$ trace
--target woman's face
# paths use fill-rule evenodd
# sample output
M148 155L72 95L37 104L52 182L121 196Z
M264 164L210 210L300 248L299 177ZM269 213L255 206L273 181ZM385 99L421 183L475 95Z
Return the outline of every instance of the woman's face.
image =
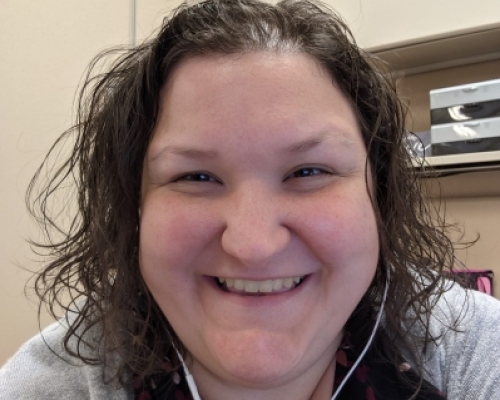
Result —
M306 374L325 369L332 359L341 340L345 323L372 281L377 264L379 248L375 218L367 189L365 168L367 153L351 106L328 74L307 55L258 52L241 55L196 57L184 61L176 68L162 92L158 121L144 162L140 235L140 267L147 286L193 359L192 371L197 380L211 379L229 384L263 388L283 384Z

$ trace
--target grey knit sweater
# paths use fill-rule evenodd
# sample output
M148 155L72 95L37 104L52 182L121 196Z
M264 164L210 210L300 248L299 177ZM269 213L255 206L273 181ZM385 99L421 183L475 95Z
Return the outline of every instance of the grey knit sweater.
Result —
M478 292L466 291L455 285L437 303L430 325L431 332L435 335L445 332L438 345L430 351L425 366L427 371L425 378L445 393L448 400L500 400L500 301ZM84 400L133 399L133 391L102 383L102 367L85 365L63 353L60 343L65 327L58 323L51 326L25 344L0 370L0 400L27 399L51 400L56 399ZM453 321L458 315L464 315L457 331L445 329L443 323ZM71 365L64 361L48 348L47 343L56 352L70 360Z

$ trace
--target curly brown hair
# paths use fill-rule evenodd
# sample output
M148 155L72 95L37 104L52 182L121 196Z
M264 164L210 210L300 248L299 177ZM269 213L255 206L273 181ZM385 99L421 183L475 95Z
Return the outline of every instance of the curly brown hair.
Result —
M273 5L253 0L208 0L191 5L183 4L166 19L156 37L133 49L109 51L98 56L91 65L81 90L76 124L59 138L30 184L27 196L31 211L43 226L48 242L35 244L49 259L48 265L36 276L35 287L42 304L46 304L54 317L58 306L72 311L63 345L69 353L87 363L111 366L109 354L117 354L113 368L106 368L125 385L127 376L142 379L161 370L164 357L177 360L170 336L182 353L186 352L141 278L138 259L141 181L144 157L157 119L160 91L176 65L187 58L212 53L230 54L257 51L294 52L306 54L319 62L335 81L352 105L360 125L377 188L372 200L377 219L380 244L378 268L373 282L347 323L346 330L360 349L366 343L388 278L390 283L384 317L384 328L398 346L419 343L425 345L437 340L426 331L421 335L411 335L408 327L419 323L425 328L434 304L444 290L439 276L453 265L453 247L438 219L432 218L430 206L422 194L419 178L410 166L410 159L404 145L406 112L396 93L394 84L381 62L358 48L347 26L337 14L321 3L309 0L285 0ZM68 183L74 186L77 197L77 209L68 226L58 222L62 212L51 207ZM58 168L52 166L52 156L58 156L60 146L70 138L73 150ZM99 73L100 62L110 56L115 58L107 73ZM422 358L416 353L417 364L423 365ZM45 172L48 167L50 175L47 181ZM82 351L90 345L92 352ZM422 278L427 283L422 291Z

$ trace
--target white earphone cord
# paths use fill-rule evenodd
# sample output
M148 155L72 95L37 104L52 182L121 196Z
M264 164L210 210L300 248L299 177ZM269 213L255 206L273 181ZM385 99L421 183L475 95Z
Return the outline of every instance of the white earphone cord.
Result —
M389 276L387 276L386 283L381 304L380 309L377 315L376 321L373 329L368 341L360 355L347 374L344 379L338 387L330 400L335 400L338 396L346 383L361 361L365 355L374 339L377 330L380 324L387 297L388 290L389 286Z
M198 391L197 386L192 375L189 370L182 356L175 346L172 341L172 344L177 354L179 359L181 362L189 389L193 398L193 400L201 400L201 398Z
M387 277L386 283L381 304L374 327L366 345L360 355L347 374L342 382L338 387L330 400L335 400L348 380L359 364L365 355L374 339L377 330L380 324L387 297L389 285L389 277ZM181 362L193 400L201 400L195 381L177 348L174 345L174 347Z

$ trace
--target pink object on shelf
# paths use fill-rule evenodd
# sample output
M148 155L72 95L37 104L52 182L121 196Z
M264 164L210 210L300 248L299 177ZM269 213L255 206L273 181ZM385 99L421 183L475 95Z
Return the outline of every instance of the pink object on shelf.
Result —
M454 270L453 273L455 275L459 278L466 287L491 295L493 295L493 271L489 270L476 270L472 269L470 270Z

